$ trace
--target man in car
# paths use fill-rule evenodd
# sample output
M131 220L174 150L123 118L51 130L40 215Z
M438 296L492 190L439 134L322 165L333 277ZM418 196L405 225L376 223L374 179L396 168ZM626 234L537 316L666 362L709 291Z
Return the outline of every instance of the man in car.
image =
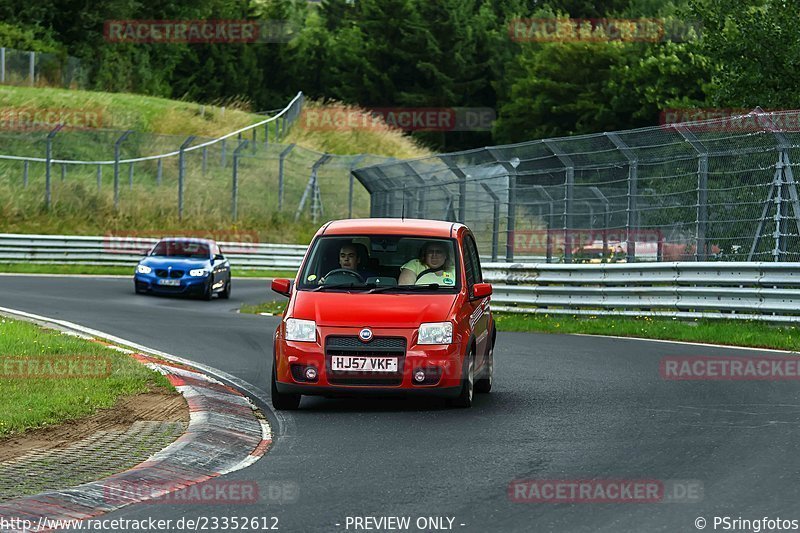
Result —
M418 285L435 284L449 286L455 286L455 268L453 260L450 255L448 246L444 242L434 241L428 241L421 247L419 257L408 262L402 266L400 275L398 279L398 285Z
M359 255L358 245L349 243L340 246L339 257L339 265L340 269L351 270L357 272L364 281L371 277L377 276L377 274L370 270L362 268L362 258L360 253ZM325 284L327 275L320 280L321 284Z

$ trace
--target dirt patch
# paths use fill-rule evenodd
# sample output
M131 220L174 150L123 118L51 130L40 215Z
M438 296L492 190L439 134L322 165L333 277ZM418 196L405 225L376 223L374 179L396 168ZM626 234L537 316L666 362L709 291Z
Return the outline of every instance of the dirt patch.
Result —
M125 431L136 421L160 421L189 423L189 413L185 398L176 392L160 389L136 395L120 398L114 407L101 410L91 416L63 423L59 425L33 430L0 439L0 462L8 461L35 450L49 450L68 446L79 440L101 431Z

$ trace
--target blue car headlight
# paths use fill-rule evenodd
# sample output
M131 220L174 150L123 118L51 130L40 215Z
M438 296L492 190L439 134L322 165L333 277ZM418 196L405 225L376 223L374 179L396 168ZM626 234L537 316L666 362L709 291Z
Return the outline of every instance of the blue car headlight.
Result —
M137 273L144 274L149 274L152 272L152 268L148 266L139 264L141 265L137 265Z
M193 269L189 271L190 276L195 277L202 277L206 276L210 274L210 271L204 268L200 268L202 269Z

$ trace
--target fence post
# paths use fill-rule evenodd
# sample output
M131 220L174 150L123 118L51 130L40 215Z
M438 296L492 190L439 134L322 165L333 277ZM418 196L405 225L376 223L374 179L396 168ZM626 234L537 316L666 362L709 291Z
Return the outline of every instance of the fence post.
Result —
M564 259L565 263L572 263L572 238L573 222L574 176L574 164L571 158L556 145L554 141L544 139L543 143L559 160L565 166L565 184L564 207Z
M119 200L119 174L120 152L121 143L125 141L132 132L132 130L128 130L119 137L115 143L114 154L115 161L114 164L114 206L115 210L118 210Z
M252 133L252 145L251 143L252 150L252 154L255 155L256 154L257 142L257 128L253 128Z
M29 174L29 162L30 161L26 160L23 163L23 188L27 188L28 186Z
M207 172L207 163L208 149L209 148L205 147L202 150L202 174L205 176ZM159 158L159 162L161 161Z
M492 262L496 262L498 255L499 222L499 198L489 186L485 183L481 183L481 185L486 192L493 200L493 218L492 241Z
M626 255L627 261L632 263L636 261L636 236L635 234L638 220L638 159L635 154L622 140L617 133L607 133L605 134L622 153L628 161L628 179L627 202L626 230L627 240L627 248Z
M284 193L284 160L286 156L290 153L295 146L295 143L291 144L280 153L279 158L279 165L278 188L278 210L281 211L282 209Z
M5 49L4 47L0 47L0 84L5 83Z
M223 139L220 144L221 144L221 166L224 168L226 165L226 141L227 140Z
M29 69L30 85L33 86L35 85L35 52L31 51L29 54Z
M196 137L192 135L187 138L182 144L179 149L179 160L178 169L179 173L178 186L179 186L178 193L178 208L179 220L182 220L184 197L184 187L185 165L185 150Z
M240 153L248 144L249 140L241 140L238 146L234 151L233 156L232 183L232 219L234 223L237 219L238 199L238 169Z
M361 154L352 161L350 165L349 182L348 207L348 218L352 218L353 204L354 182L355 177L353 173L355 167L367 154Z
M698 153L698 173L697 196L696 219L696 240L695 261L705 261L708 255L707 246L707 236L708 202L707 197L708 189L707 185L708 175L708 151L701 141L697 139L693 132L688 130L683 126L677 124L674 128L693 148Z
M324 154L311 166L311 174L307 185L302 196L295 215L295 221L298 221L308 199L311 204L312 220L315 224L318 220L318 216L324 212L321 199L317 176L319 168L333 157L329 154Z
M102 165L98 164L97 166L96 173L96 181L98 193L101 189L102 179Z
M270 122L268 122L264 124L264 144L266 147L269 143L269 132Z
M163 158L159 158L157 161L157 173L156 180L157 186L161 186L163 177Z
M61 166L61 176L60 181L63 182L65 181L66 176L67 172L67 168L66 163L62 163Z
M56 134L63 128L64 124L59 124L52 130L49 133L46 140L46 170L45 205L47 210L49 210L51 205L51 173L52 151L52 141Z

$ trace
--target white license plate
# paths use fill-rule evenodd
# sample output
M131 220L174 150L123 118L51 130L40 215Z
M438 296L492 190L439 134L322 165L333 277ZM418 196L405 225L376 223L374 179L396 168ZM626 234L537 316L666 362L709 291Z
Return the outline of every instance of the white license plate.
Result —
M178 279L159 279L158 282L159 285L170 286L180 286L180 280Z
M372 357L350 356L332 356L331 361L331 367L333 371L358 371L381 372L398 372L398 359L389 357Z

